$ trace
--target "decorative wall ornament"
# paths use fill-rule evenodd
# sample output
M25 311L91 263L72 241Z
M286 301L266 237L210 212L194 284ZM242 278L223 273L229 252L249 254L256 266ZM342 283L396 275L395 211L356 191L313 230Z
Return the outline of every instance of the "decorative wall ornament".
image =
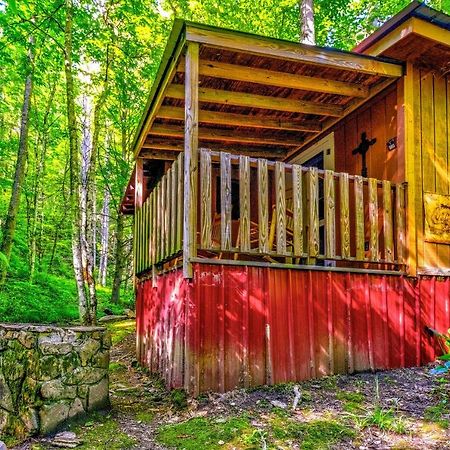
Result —
M367 170L366 159L366 154L371 146L375 144L376 140L376 138L370 139L372 140L367 139L367 134L364 130L361 135L361 141L358 147L352 151L353 156L354 155L361 154L362 158L362 169L361 174L364 178L368 176Z
M424 192L425 219L425 240L430 242L450 244L450 195L445 195L428 192Z

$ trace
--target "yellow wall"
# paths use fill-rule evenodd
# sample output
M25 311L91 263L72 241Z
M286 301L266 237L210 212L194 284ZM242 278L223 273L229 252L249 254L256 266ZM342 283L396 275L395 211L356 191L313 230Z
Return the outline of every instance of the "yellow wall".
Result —
M406 156L407 174L407 180L410 186L409 207L409 213L416 216L409 220L413 232L415 220L416 238L416 260L418 272L432 268L445 269L450 268L450 245L433 243L425 241L424 206L424 192L429 192L450 195L450 174L449 170L450 156L450 78L429 70L416 67L408 63L408 73L405 82L405 103L406 113L412 113L410 126L406 128L406 133L410 133ZM413 91L407 93L407 88Z

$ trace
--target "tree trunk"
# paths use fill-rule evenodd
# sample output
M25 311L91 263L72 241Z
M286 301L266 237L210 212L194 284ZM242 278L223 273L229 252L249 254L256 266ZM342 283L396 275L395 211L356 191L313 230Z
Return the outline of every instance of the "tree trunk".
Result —
M104 197L101 215L100 239L101 243L99 269L100 282L102 286L106 286L107 272L108 261L109 243L110 200L110 191L108 185L105 185L104 192ZM111 137L109 133L107 137L105 153L105 166L108 167L109 157L109 147L111 144ZM108 177L108 171L107 173L107 179Z
M49 127L48 120L55 94L57 85L55 80L51 89L43 120L42 129L42 136L40 140L40 145L37 145L36 154L36 165L34 185L33 206L33 216L31 225L30 242L30 282L33 282L35 272L37 251L38 229L39 206L42 200L42 181L45 171L45 160L47 151ZM41 151L39 153L39 147L41 147Z
M122 281L123 273L125 265L124 244L124 221L125 219L122 213L118 210L116 221L116 231L115 235L116 239L115 254L115 268L112 288L111 301L112 303L117 304L120 302L120 289Z
M120 289L126 261L125 254L124 231L124 217L120 210L120 206L118 206L117 211L115 241L115 268L112 289L111 302L117 304L120 302ZM124 107L121 112L121 122L122 126L121 135L121 142L122 158L126 161L127 149L127 131L126 126L127 120L127 113ZM125 193L126 186L124 190Z
M25 81L24 98L22 109L21 120L19 144L17 159L14 178L8 210L3 229L3 239L0 247L0 251L6 258L6 263L0 264L0 286L4 284L6 277L14 238L22 188L25 172L28 148L28 139L29 121L31 106L31 98L33 87L33 74L34 54L31 47L34 43L33 38L30 38L30 49L28 54L30 71L27 76Z
M91 324L95 323L95 316L91 316L91 310L85 288L83 268L82 241L83 226L80 208L80 172L79 149L79 143L75 110L75 98L74 79L72 69L72 36L74 5L73 0L65 0L66 16L64 39L64 61L66 84L67 117L68 123L70 164L69 166L70 178L70 208L72 215L72 241L73 263L78 293L80 321L84 324Z
M300 39L301 43L312 45L315 45L315 38L314 15L314 0L300 0L299 7L300 5Z

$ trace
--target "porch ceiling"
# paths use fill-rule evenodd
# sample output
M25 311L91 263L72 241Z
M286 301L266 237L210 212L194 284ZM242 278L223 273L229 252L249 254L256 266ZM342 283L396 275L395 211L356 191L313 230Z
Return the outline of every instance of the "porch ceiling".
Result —
M396 61L288 42L187 23L178 26L178 36L172 36L172 49L161 69L135 141L135 156L150 159L173 160L184 147L184 50L186 40L200 43L199 82L199 145L213 149L281 159L286 158L298 151L321 133L386 87L403 74L403 65Z

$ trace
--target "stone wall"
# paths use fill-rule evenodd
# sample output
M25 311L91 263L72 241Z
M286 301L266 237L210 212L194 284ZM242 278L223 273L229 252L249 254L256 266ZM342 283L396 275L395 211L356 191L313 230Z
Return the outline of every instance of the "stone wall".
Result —
M60 424L67 420L91 411L109 406L108 376L110 340L110 334L102 327L76 327L64 328L48 326L0 324L0 434L12 434L18 436L24 436L32 434L47 434L56 430Z

